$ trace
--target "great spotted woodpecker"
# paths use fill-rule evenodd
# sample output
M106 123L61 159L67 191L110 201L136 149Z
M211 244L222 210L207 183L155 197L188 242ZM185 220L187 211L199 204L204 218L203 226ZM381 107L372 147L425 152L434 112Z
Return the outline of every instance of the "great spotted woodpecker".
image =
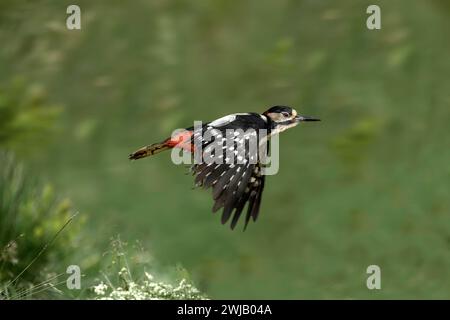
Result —
M143 147L129 155L129 159L136 160L173 148L180 148L201 156L191 168L195 177L195 186L211 187L214 201L213 212L223 208L221 221L224 225L232 215L231 230L235 227L246 203L248 204L244 227L244 231L250 219L257 220L265 181L263 161L260 160L268 151L268 139L272 136L297 125L303 121L321 121L316 118L298 115L295 109L287 106L273 106L262 114L254 113L240 113L228 115L211 122L188 128L174 134L162 142ZM256 151L251 149L251 141L256 141Z

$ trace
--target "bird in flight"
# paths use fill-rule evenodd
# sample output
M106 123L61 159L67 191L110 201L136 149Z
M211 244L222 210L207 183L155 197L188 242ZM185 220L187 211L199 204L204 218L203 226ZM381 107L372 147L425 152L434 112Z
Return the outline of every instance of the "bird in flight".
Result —
M214 205L211 211L215 212L223 208L221 220L223 225L231 219L230 228L234 229L245 206L248 202L244 230L245 230L251 217L255 222L258 216L265 182L263 157L268 154L270 137L295 126L304 121L321 121L316 118L298 115L296 110L287 106L273 106L263 113L240 113L228 115L213 121L179 131L161 142L143 147L129 155L129 159L135 160L150 156L169 149L178 148L193 155L197 160L191 167L192 172L195 177L195 185L212 189ZM196 158L200 154L200 160Z

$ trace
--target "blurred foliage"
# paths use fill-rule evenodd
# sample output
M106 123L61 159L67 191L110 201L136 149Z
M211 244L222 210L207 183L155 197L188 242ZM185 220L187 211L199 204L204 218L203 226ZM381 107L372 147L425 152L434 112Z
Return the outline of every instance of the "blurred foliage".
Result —
M358 164L362 161L364 161L368 153L368 149L382 129L382 126L373 118L367 118L359 121L354 125L343 133L335 137L332 143L332 145L338 155L342 160L352 171L356 171Z
M94 239L86 239L85 225L86 217L78 215L70 201L66 198L61 199L56 196L53 187L47 184L42 187L26 173L11 154L1 151L0 156L0 227L0 298L13 299L84 298L107 299L200 299L207 298L194 287L188 273L182 267L158 269L160 267L138 241L131 247L117 237L111 241L111 249L101 255ZM83 289L74 291L66 289L66 267L74 263L81 266ZM160 281L155 281L148 270L163 275ZM108 285L97 281L101 273ZM175 285L173 279L180 279ZM99 284L93 287L94 280ZM73 218L77 219L67 224Z
M32 296L34 285L54 276L57 271L64 273L69 257L73 257L73 250L79 246L80 232L84 217L78 217L77 222L70 225L58 238L55 242L50 244L51 240L75 212L71 203L68 199L58 199L52 186L48 184L42 187L28 177L21 166L16 164L12 155L1 151L0 156L1 167L0 172L0 264L0 289L4 294L31 289L26 295ZM46 245L50 245L20 278L9 287L9 283L25 269Z
M46 100L46 92L39 86L28 86L23 80L17 79L6 85L0 87L0 147L11 149L22 149L21 151L31 152L36 151L34 147L38 144L42 145L42 141L48 138L55 128L55 122L60 113L60 108L54 106L50 106Z

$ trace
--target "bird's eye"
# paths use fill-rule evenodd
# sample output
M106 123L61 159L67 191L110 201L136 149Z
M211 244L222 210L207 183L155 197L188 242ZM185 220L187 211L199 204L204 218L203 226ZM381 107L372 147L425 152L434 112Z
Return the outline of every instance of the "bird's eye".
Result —
M290 116L288 112L282 112L281 114L285 117L289 117Z

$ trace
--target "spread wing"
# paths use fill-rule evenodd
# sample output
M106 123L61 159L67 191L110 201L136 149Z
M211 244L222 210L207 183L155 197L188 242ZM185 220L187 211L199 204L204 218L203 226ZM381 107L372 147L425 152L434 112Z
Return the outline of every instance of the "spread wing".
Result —
M206 188L212 188L214 201L213 212L217 211L223 207L221 222L225 225L232 216L231 229L234 229L241 215L246 204L248 203L244 231L251 217L256 222L259 212L265 180L265 176L261 174L261 169L260 164L248 164L236 165L221 164L217 165L213 164L209 165L206 164L196 165L193 170L196 177L195 179L196 185Z
M231 219L231 229L234 229L247 203L244 231L251 218L256 222L259 212L265 180L265 176L261 174L261 164L247 145L245 151L238 154L243 157L233 161L228 162L226 157L223 153L223 163L209 162L211 163L204 162L193 166L192 170L195 176L195 185L207 188L212 188L213 198L215 202L212 210L215 212L223 208L221 220L222 224L226 223ZM225 151L226 147L223 131L208 125L206 130L212 130L212 135L216 138L211 142L202 142L204 156L207 153L214 155L217 150L221 150ZM248 132L244 132L235 138L236 141L249 141ZM234 154L238 156L237 146L235 143Z

